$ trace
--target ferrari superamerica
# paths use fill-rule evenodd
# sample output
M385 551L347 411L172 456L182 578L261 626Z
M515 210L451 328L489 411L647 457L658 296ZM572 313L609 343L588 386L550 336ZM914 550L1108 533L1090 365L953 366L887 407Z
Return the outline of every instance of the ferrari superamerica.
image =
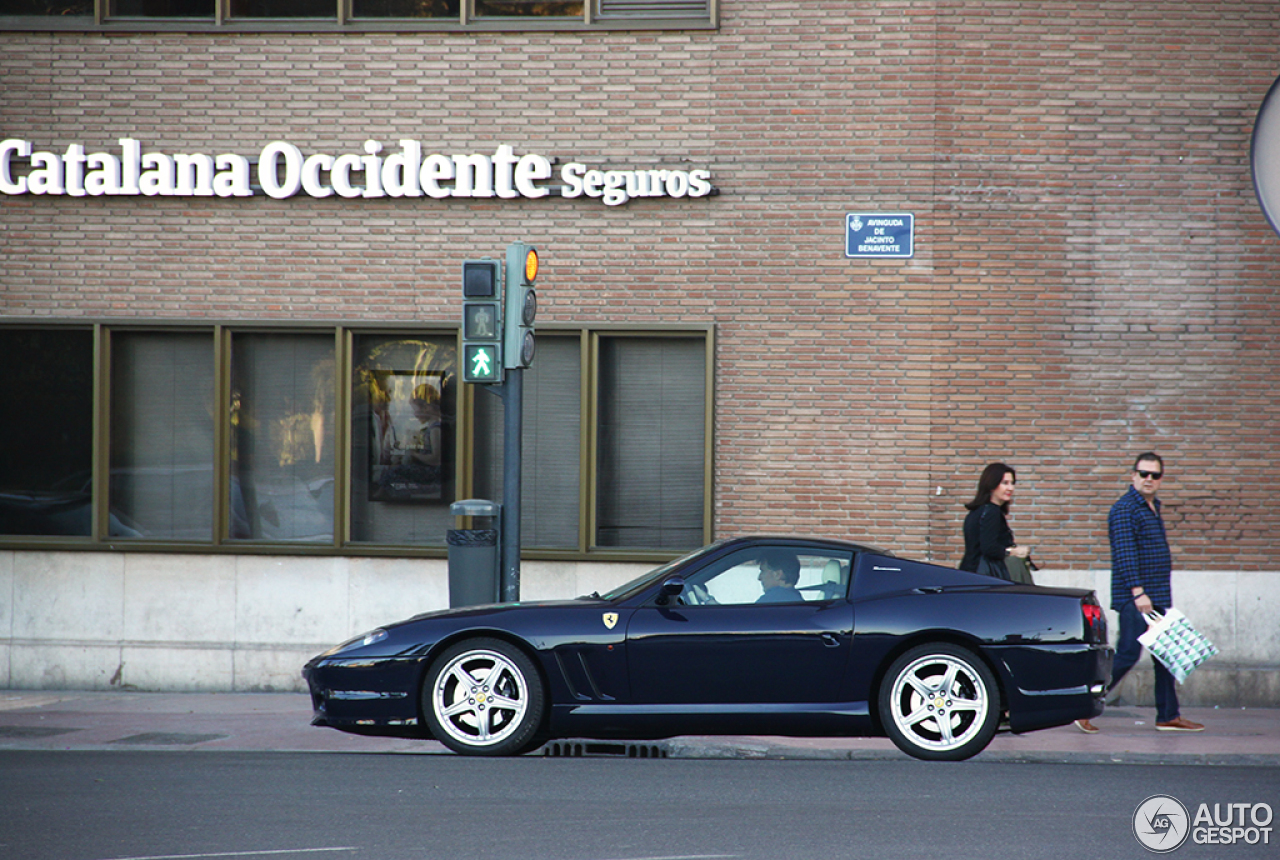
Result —
M983 751L999 729L1022 733L1100 715L1112 660L1104 613L1092 591L1016 584L837 540L752 537L726 540L704 547L608 592L570 600L497 604L430 612L371 631L313 658L304 669L314 707L313 724L357 733L431 737L463 755L509 755L527 752L553 738L649 740L684 735L887 736L905 753L922 759L961 760Z

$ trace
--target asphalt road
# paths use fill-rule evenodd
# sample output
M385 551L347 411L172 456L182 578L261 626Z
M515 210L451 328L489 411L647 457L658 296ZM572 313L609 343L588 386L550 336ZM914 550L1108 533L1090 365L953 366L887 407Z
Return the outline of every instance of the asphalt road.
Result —
M559 758L480 759L445 756L117 751L0 751L0 856L9 860L120 860L124 858L265 858L277 860L809 860L928 857L1107 858L1152 857L1133 836L1133 812L1151 794L1175 796L1194 814L1198 804L1263 803L1280 810L1280 768L1002 763L937 764L914 761L785 761ZM1274 832L1269 844L1198 845L1189 840L1171 856L1217 858L1275 857L1280 851Z

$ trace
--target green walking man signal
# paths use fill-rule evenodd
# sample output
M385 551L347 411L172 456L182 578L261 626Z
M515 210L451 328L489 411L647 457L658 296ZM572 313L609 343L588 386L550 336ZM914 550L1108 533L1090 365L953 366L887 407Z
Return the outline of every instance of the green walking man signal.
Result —
M468 344L463 346L465 363L463 377L463 382L480 383L493 383L502 381L503 371L500 353L500 346L489 344Z
M502 359L503 323L503 274L501 261L490 259L464 261L462 274L463 288L463 335L462 382L484 384L501 384L504 380L504 368Z

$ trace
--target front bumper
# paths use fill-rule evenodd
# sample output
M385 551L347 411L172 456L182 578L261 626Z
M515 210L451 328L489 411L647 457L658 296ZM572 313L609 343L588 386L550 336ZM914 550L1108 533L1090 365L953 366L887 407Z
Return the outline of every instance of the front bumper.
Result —
M313 710L312 725L331 727L347 731L415 735L419 733L419 694L422 664L417 659L346 659L330 657L318 657L309 662L302 671L310 692Z

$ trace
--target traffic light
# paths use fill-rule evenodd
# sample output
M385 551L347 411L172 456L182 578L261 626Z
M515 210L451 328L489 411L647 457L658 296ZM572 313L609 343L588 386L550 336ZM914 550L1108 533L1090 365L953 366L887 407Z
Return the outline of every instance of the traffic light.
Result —
M505 366L512 369L529 367L533 359L535 348L533 327L536 314L536 301L535 284L538 272L538 255L536 247L520 242L508 245L506 263L506 287L503 342Z
M502 263L496 259L464 260L462 269L463 291L463 331L462 382L488 384L502 383L504 378L502 357L503 319L503 286Z

